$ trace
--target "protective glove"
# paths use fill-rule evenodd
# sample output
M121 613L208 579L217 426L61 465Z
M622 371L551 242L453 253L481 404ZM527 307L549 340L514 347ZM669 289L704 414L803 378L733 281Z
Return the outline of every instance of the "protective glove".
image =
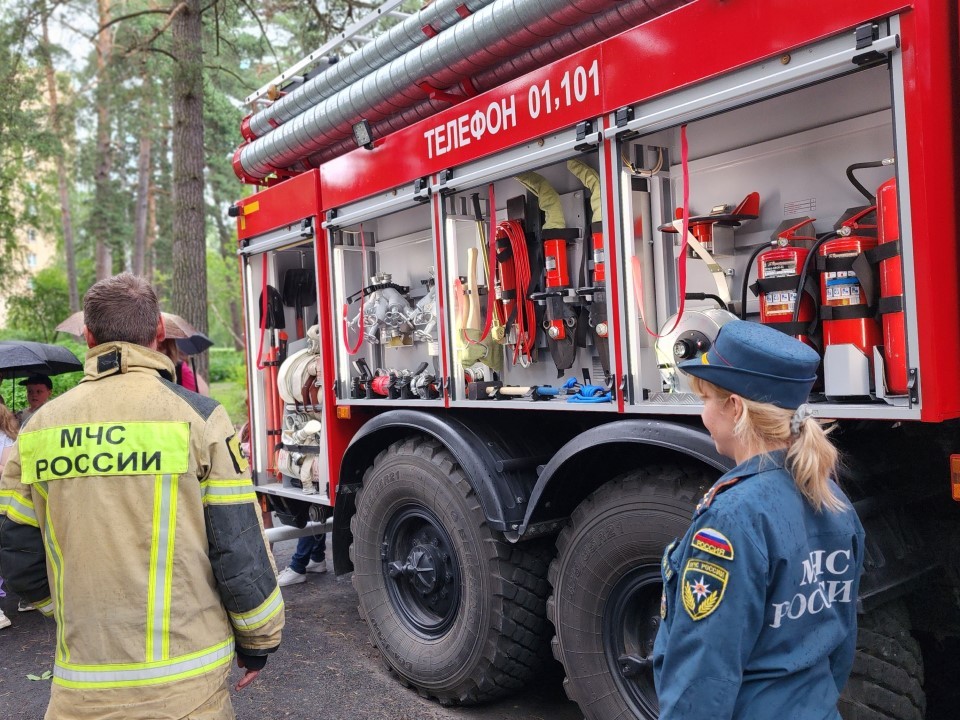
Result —
M267 662L267 655L249 655L237 649L236 654L236 660L238 667L246 670L244 675L235 687L238 691L243 689L252 683L257 677Z

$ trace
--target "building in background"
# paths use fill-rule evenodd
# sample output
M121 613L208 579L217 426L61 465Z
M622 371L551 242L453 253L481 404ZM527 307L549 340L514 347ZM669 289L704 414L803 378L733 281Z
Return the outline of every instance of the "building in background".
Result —
M20 254L14 261L17 273L14 279L0 287L0 329L6 328L8 315L7 300L29 289L36 273L52 264L57 250L57 245L55 237L31 227L26 227L18 231L17 238Z

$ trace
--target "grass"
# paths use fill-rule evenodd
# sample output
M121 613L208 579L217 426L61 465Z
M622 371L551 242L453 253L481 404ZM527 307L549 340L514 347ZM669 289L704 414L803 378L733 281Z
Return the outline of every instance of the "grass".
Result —
M246 388L244 384L233 381L210 382L210 395L224 406L232 422L237 426L241 425L247 421L246 398Z

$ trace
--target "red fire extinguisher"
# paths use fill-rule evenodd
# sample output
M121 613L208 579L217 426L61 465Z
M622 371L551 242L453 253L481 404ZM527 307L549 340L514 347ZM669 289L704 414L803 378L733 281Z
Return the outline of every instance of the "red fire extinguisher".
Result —
M876 211L876 206L871 206L860 211L844 221L838 231L838 237L823 243L819 249L818 266L820 270L821 300L820 314L823 328L823 344L825 349L833 345L852 345L858 348L868 360L871 371L873 364L873 348L883 344L880 326L875 317L875 310L854 268L854 262L866 252L877 247L876 226L869 222L869 216Z
M803 241L814 242L816 237L800 235L801 228L812 226L813 218L803 218L800 222L789 227L778 234L775 247L762 252L757 258L757 283L752 287L759 296L761 323L769 325L812 346L808 332L816 313L814 298L798 286L801 273L810 250L798 244ZM795 313L799 293L799 311Z
M882 319L885 374L888 393L896 395L905 395L908 391L908 365L906 347L905 321L903 305L903 284L896 179L892 178L881 185L877 192L878 234L878 250L880 281L880 295L879 310Z

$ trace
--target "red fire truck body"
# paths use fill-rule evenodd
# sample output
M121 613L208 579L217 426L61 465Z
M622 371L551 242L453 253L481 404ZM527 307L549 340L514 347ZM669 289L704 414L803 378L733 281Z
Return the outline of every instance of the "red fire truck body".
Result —
M246 315L252 475L266 503L290 524L332 518L336 571L353 575L373 641L402 680L445 702L468 703L494 698L529 679L545 639L566 669L568 693L590 718L658 714L648 661L659 615L659 552L684 530L698 498L733 462L717 454L676 362L702 353L731 317L771 323L812 343L823 354L823 375L808 403L817 418L835 420L846 469L843 481L869 533L861 600L861 656L841 710L846 717L923 717L925 689L935 703L933 639L960 635L959 543L960 453L960 262L958 236L958 15L955 3L877 0L651 2L635 26L608 24L603 37L478 91L468 73L439 88L425 77L404 94L346 114L361 147L345 148L343 122L316 141L324 116L310 108L267 118L260 138L252 128L270 104L257 104L234 163L241 180L262 187L235 204ZM483 32L482 14L504 12L495 1L459 6L451 28L424 25L425 54L457 27ZM475 78L527 49L494 47ZM897 207L878 224L875 198L884 182ZM280 83L292 102L313 81ZM311 102L333 104L348 90L332 88ZM817 308L817 321L800 320L800 300ZM910 630L923 642L929 685L924 689L920 649ZM598 0L585 12L606 18L611 9ZM899 260L902 286L888 282Z

